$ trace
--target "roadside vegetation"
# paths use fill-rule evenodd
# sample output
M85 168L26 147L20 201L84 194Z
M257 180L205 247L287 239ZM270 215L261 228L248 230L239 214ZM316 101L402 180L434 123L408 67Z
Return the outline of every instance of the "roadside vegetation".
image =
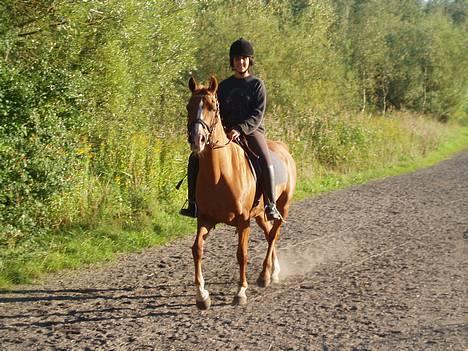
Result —
M464 0L415 1L339 0L227 1L120 0L78 2L45 0L30 2L7 0L0 3L0 287L29 282L40 274L111 259L120 253L139 250L193 232L195 222L176 215L185 200L185 183L179 192L174 187L184 175L189 148L186 143L185 106L189 96L187 85L190 74L203 81L213 74L221 79L230 74L227 55L230 43L242 36L251 41L256 51L255 73L265 81L268 92L267 128L269 138L287 142L298 165L299 181L296 199L427 166L468 147L467 10Z

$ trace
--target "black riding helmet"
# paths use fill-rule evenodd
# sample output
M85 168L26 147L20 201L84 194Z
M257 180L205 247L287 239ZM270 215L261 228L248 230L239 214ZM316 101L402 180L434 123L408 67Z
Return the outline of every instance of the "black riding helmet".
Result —
M247 56L251 58L251 62L250 65L253 65L253 59L254 51L252 46L249 41L246 40L242 38L241 38L232 43L229 53L230 59L230 64L232 68L233 66L233 61L234 57L239 56Z

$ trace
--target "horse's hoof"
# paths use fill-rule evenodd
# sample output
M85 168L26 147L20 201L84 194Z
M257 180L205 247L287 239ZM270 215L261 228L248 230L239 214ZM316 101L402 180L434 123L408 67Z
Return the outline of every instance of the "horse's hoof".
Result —
M201 310L206 310L210 308L211 304L211 299L209 296L207 299L200 301L197 300L196 303L197 308Z
M280 283L280 279L277 277L272 277L271 283L274 284L278 284Z
M265 279L261 277L260 276L257 280L257 285L260 287L265 288L269 286L271 282L271 280L269 279Z
M235 296L233 300L233 305L241 306L245 306L247 303L247 297L243 296Z

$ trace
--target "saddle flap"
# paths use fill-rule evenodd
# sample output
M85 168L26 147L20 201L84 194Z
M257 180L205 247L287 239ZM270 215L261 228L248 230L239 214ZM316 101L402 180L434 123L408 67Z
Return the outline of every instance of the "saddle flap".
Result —
M242 139L236 141L237 144L241 146L244 151L245 156L248 161L251 171L256 183L256 187L255 198L253 207L257 206L263 193L263 183L262 168L259 161L259 156L250 149L246 140L242 138ZM275 185L281 184L286 182L288 178L287 171L286 167L277 154L270 150L270 154L273 165L275 176Z

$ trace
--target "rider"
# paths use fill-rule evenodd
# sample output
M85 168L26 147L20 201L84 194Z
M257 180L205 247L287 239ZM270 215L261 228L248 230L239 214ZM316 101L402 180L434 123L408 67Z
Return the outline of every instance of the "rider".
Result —
M263 81L252 74L251 69L254 63L254 51L252 45L246 40L241 38L232 43L229 54L230 58L230 65L235 74L220 82L217 93L220 106L220 112L223 125L229 139L234 140L244 136L251 150L258 155L263 177L265 206L265 213L268 220L275 220L281 218L275 204L275 184L274 169L269 150L267 146L263 121L266 104L266 91ZM189 159L188 172L188 208L180 211L182 215L196 217L196 207L195 196L196 176L198 172L198 158L192 153Z

